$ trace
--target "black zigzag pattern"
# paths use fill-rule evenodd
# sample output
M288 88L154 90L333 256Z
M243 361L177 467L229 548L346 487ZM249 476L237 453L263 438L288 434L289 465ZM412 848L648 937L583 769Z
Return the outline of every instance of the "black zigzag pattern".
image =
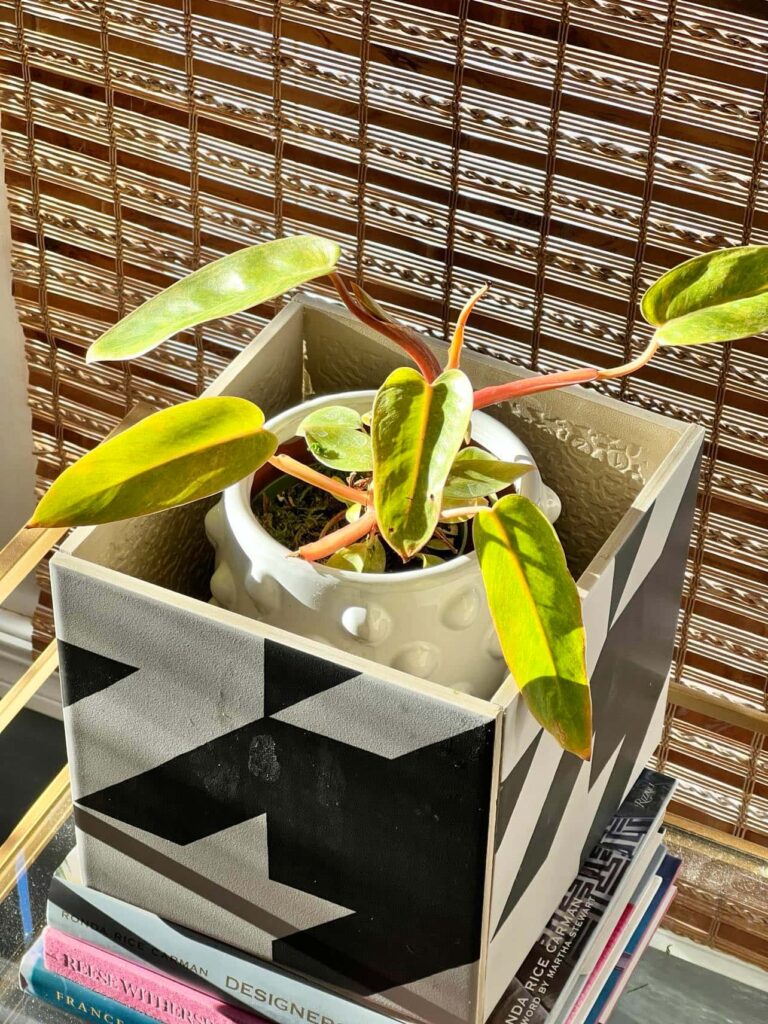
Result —
M495 837L495 848L497 851L502 841L529 772L544 730L539 730L505 779L501 782L497 804L497 813Z
M265 715L275 714L303 700L341 684L357 676L358 672L329 660L317 658L283 644L264 640L264 678L270 681L265 687Z
M360 994L377 992L476 961L479 957L495 723L490 720L459 734L395 758L387 758L267 716L244 725L144 773L81 799L80 805L178 844L187 844L262 814L267 814L269 878L326 900L354 913L273 942L273 962ZM313 667L304 659L270 658L265 690L286 685L284 673L300 663L304 672ZM280 702L270 698L264 704L274 709Z
M135 666L129 665L59 639L57 643L59 652L62 701L65 707L107 688L139 670Z
M611 629L596 666L593 678L594 730L601 740L596 746L590 768L590 787L594 784L613 753L621 745L620 754L602 798L582 852L583 860L599 840L631 782L649 722L658 703L674 653L674 641L687 554L698 488L700 455L695 462L660 556ZM617 716L614 711L631 697L633 707L631 715ZM633 727L625 731L618 721L630 722ZM626 585L626 579L621 583L614 576L614 587Z
M660 556L609 632L591 679L595 747L590 768L590 788L595 782L616 750L620 747L618 759L599 805L582 852L582 861L599 839L628 786L653 713L662 691L672 656L684 567L698 485L699 463L697 459ZM564 753L561 759L518 873L497 926L498 931L541 868L550 851L582 764L573 754ZM616 609L634 563L624 558L615 571L611 607ZM650 512L638 523L639 539L629 547L636 555L647 528ZM631 714L626 709L628 700L632 702ZM618 706L625 709L622 714L615 713Z

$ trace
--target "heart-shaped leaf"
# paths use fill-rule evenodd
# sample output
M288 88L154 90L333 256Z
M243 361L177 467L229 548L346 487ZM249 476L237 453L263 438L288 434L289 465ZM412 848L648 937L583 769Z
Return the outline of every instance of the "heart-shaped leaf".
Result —
M446 371L429 384L417 370L400 367L389 376L376 395L371 432L374 461L374 501L377 520L384 540L405 560L411 558L429 540L438 522L445 481L463 440L472 411L473 393L469 379L459 370Z
M492 509L475 516L473 533L489 606L506 662L533 716L564 748L587 760L591 755L592 732L590 693L585 666L585 636L578 593L555 530L535 504L520 495L508 495L499 500Z
M159 411L92 450L58 477L37 507L29 526L42 527L93 525L145 515L212 495L244 478L267 461L276 452L277 437L263 428L264 416L259 407L240 397L215 397L197 399Z
M477 447L467 447L458 452L450 471L444 490L444 497L454 499L466 499L483 497L504 490L512 483L533 468L530 464L505 462L497 459L490 453Z
M359 430L362 426L362 417L360 413L348 406L327 406L314 411L304 418L297 431L298 436L306 436L307 431L328 428Z
M373 460L370 437L364 428L361 415L354 410L344 406L331 406L311 412L302 422L297 433L306 438L309 449L320 462L332 468L348 472L369 472L373 466Z
M131 312L92 344L86 356L88 362L103 360L125 360L144 354L177 333L209 320L234 314L271 299L309 280L329 273L336 265L340 252L337 244L312 235L300 235L276 240L236 251L205 266L172 285Z
M373 536L367 540L356 543L337 551L326 561L326 565L339 569L361 573L384 573L386 566L386 553L383 545L377 536Z
M720 250L698 256L670 270L651 286L642 298L641 308L645 319L657 328L655 338L664 346L692 345L737 340L768 330L768 245L753 245Z

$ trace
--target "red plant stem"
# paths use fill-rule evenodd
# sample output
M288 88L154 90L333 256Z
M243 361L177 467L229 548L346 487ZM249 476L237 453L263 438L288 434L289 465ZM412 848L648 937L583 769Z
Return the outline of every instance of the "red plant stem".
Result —
M321 539L331 532L335 526L345 518L347 514L348 508L342 508L326 522L317 539Z
M339 274L333 272L329 276L339 296L349 311L366 325L384 335L404 350L416 364L427 381L431 383L440 372L439 363L431 351L417 335L402 325L379 319L361 305L349 291L345 283Z
M578 368L524 379L484 388L474 392L474 409L480 409L504 401L574 384L583 383L597 379L600 371L596 368Z
M474 394L474 408L479 409L504 401L574 384L585 383L594 380L605 380L619 378L633 373L648 363L659 348L659 344L654 335L644 352L634 360L615 368L600 369L596 368L584 368L558 372L480 389Z
M295 553L304 560L314 562L328 557L344 547L359 540L373 529L376 525L375 511L369 509L364 515L354 522L314 542L304 545Z
M475 305L489 291L489 285L486 283L476 290L463 307L458 318L450 346L446 369L459 369L461 352L466 325L470 315Z
M277 454L268 461L273 466L281 471L344 500L363 505L369 505L373 497L367 492L356 489L331 478L287 455Z

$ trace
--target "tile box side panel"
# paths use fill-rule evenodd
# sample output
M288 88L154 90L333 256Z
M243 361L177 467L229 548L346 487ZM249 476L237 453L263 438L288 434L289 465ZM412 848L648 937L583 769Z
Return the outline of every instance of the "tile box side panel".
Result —
M384 681L368 663L317 657L318 646L252 623L241 629L235 616L179 599L106 570L93 570L64 554L53 565L54 600L61 654L65 722L84 878L91 886L323 983L399 1013L429 1021L470 1022L475 1012L495 760L497 709L482 702L438 696L434 687Z
M249 399L261 407L268 418L283 410L299 403L303 399L304 347L305 320L304 305L299 301L292 301L260 331L256 337L229 365L206 390L205 395L233 395Z
M661 738L668 679L699 476L700 439L694 439L644 512L633 510L620 546L588 591L584 601L588 667L593 703L594 753L589 765L557 749L550 738L535 726L520 700L506 700L503 722L503 757L499 795L492 888L491 934L485 1008L486 1016L492 1012L532 943L522 926L531 921L538 935L558 900Z
M576 388L491 410L518 431L540 461L547 482L554 485L566 505L562 535L572 568L581 569L590 556L609 552L605 542L614 524L610 514L591 528L578 504L590 495L592 475L606 480L606 465L610 471L606 485L613 489L620 526L627 533L633 532L640 509L647 506L648 483L679 446L685 427L581 389ZM242 394L262 404L268 414L299 401L307 381L318 392L377 386L389 370L403 363L402 353L325 302L291 303L228 368L208 393ZM180 530L199 529L203 512L192 506L136 523L102 527L92 531L77 531L64 547L82 560L80 568L88 575L87 562L105 565L179 592L207 599L206 587L189 579L191 559L179 559L164 572L157 572L157 550L174 547ZM466 962L403 984L392 984L389 992L380 988L375 998L391 1008L392 1000L407 1013L403 994L408 991L411 999L432 998L434 1012L425 1019L437 1020L438 996L440 992L454 1008L459 1006L458 992L470 993L477 975L477 963ZM599 584L610 589L613 571L613 551L604 572L590 580L585 609L594 669L612 618L610 597L597 602ZM466 364L477 387L528 374L524 371L467 351ZM126 863L134 863L136 893L149 892L151 878L161 891L166 883L163 875L148 867L135 868L136 860L83 830L84 843L94 850L110 848L112 857L121 859L123 875ZM492 1000L494 979L501 977L510 963L495 937L488 960L488 1001ZM81 807L80 814L88 812L91 825L102 816L109 827L125 833L138 826L114 820L107 812ZM519 755L546 760L548 737L536 743L533 735L527 744L520 741ZM506 813L507 826L521 804L512 798L513 788L507 787L506 798L498 801L499 819ZM627 436L640 445L642 457L624 460L615 455ZM194 915L197 920L205 906L211 914L213 901L185 889L185 899L195 902ZM509 894L505 895L500 910L499 893L494 890L491 918L496 914L495 929ZM120 672L126 663L117 655L112 659L119 667L103 664L101 669ZM638 583L637 574L622 592L628 601ZM158 844L161 840L140 829L141 842ZM587 791L582 806L588 806L597 790L581 783ZM165 590L159 604L173 606L174 595ZM522 863L526 852L520 845L510 863ZM573 473L573 459L585 463L581 477ZM118 589L130 589L130 580L116 576ZM116 680L116 695L134 677ZM217 925L231 936L232 920ZM521 729L529 728L530 720L520 711ZM169 848L179 864L179 843ZM263 928L250 925L253 944L256 927L263 941ZM144 774L145 769L139 766L125 777ZM106 864L106 853L101 862L96 854L90 862ZM546 762L551 765L559 756L555 751ZM90 652L110 659L109 651ZM532 939L538 933L529 917ZM495 931L492 920L491 936L501 936L502 930ZM149 522L155 524L152 536L147 532ZM190 650L195 650L196 636L192 636ZM524 778L536 777L531 767ZM274 935L266 929L267 940L274 941ZM317 694L309 703L317 709ZM572 430L574 424L581 424L584 429ZM252 623L244 632L255 632ZM537 816L534 829L542 824ZM501 964L501 974L493 966ZM440 353L444 346L433 346ZM507 877L514 873L508 866Z

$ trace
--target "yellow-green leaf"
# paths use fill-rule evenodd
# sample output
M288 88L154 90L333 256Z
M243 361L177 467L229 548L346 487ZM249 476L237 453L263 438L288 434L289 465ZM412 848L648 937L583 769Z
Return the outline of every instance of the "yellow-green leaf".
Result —
M423 551L418 553L416 557L422 562L422 568L429 568L444 565L446 560L438 556Z
M277 437L263 428L264 415L257 405L235 396L196 399L155 413L94 449L60 475L40 502L29 525L42 527L93 525L131 518L191 502L218 492L248 475L267 461L276 452Z
M386 566L386 552L378 537L374 536L367 540L355 543L336 552L326 561L326 565L339 569L361 573L384 573Z
M467 499L483 497L504 490L512 483L533 468L530 464L503 462L482 448L468 447L459 451L451 468L445 487L444 495L452 499ZM452 507L458 503L453 500Z
M489 606L506 662L533 716L564 748L585 759L590 758L592 741L591 702L585 662L585 638L578 592L555 531L535 504L520 495L508 495L499 500L492 509L475 516L473 533Z
M642 299L641 308L645 319L656 328L656 339L664 346L690 345L737 340L768 330L768 245L753 245L720 250L695 257L670 270L651 286Z
M349 504L346 510L345 515L346 521L350 523L355 522L361 517L364 511L364 505L357 503Z
M374 500L377 519L384 540L405 560L411 558L429 540L438 522L443 491L448 474L463 440L472 413L473 393L469 379L459 370L446 371L429 384L419 372L411 368L401 368L393 371L377 393L374 405L371 432L374 462Z
M340 251L336 243L312 235L299 235L241 249L213 262L175 283L134 310L93 343L87 353L87 362L130 359L147 352L179 332L209 320L234 314L271 299L309 280L329 273L337 262Z
M373 462L370 437L364 428L361 414L345 406L329 406L310 413L302 422L297 433L305 437L310 450L317 460L331 468L348 472L370 472Z

